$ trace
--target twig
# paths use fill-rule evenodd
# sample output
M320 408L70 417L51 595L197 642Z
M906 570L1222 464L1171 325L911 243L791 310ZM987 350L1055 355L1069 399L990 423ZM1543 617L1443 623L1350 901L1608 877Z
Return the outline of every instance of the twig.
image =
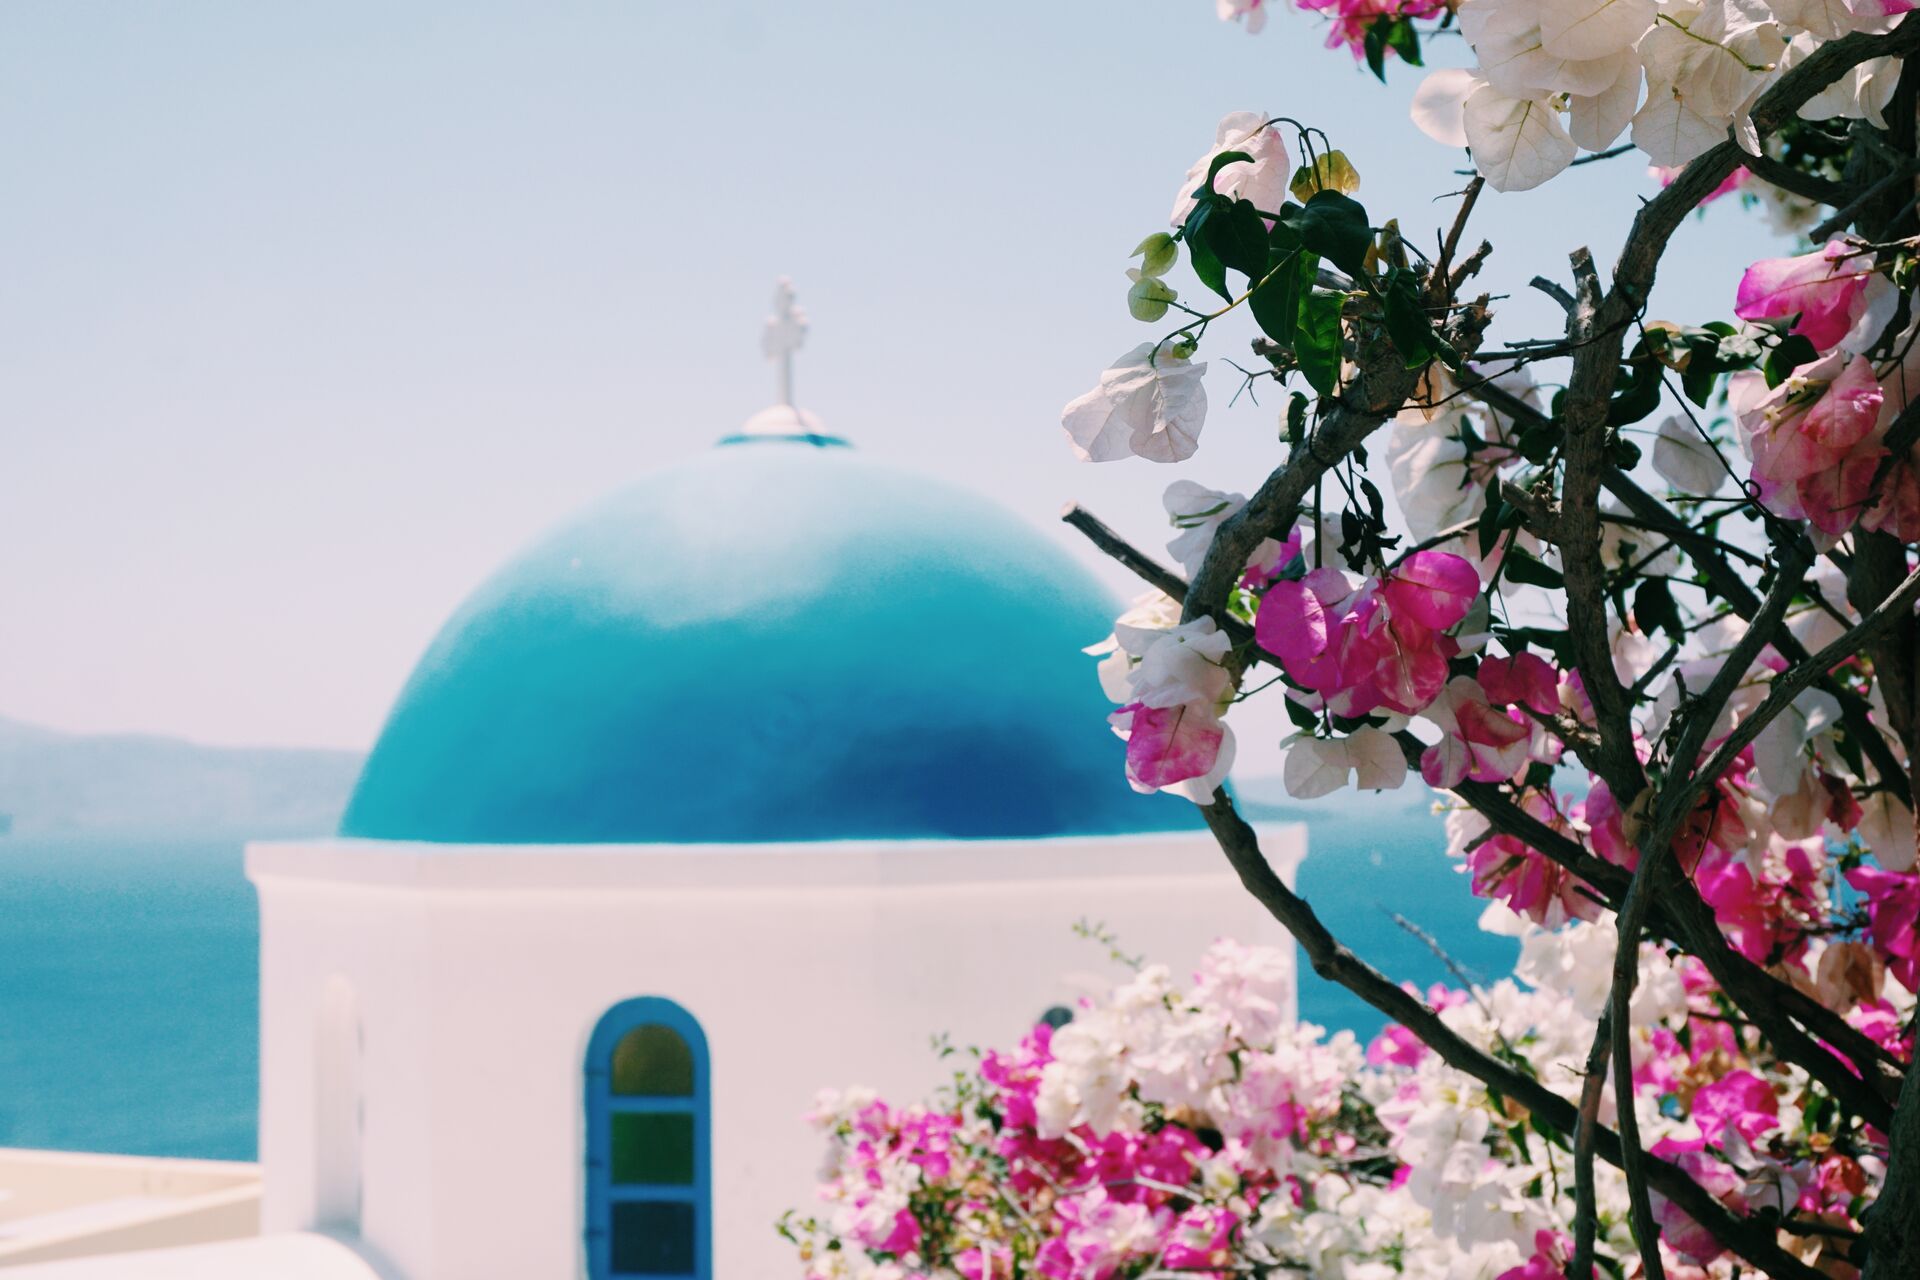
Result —
M1435 303L1445 303L1451 299L1451 292L1441 292L1450 286L1449 270L1465 227L1485 183L1483 177L1476 175L1465 187L1461 204L1443 243L1430 277L1430 294Z
M1599 1027L1586 1061L1574 1146L1575 1182L1574 1253L1566 1275L1586 1280L1593 1275L1593 1262L1598 1215L1594 1171L1599 1108L1603 1097L1608 1068L1610 1009L1602 1009Z
M1177 602L1184 600L1189 586L1185 580L1138 550L1090 512L1076 503L1069 503L1062 511L1061 520L1084 534L1098 549Z
M1565 312L1571 315L1577 306L1572 294L1556 282L1544 276L1536 275L1529 282L1530 287L1546 294L1562 307Z

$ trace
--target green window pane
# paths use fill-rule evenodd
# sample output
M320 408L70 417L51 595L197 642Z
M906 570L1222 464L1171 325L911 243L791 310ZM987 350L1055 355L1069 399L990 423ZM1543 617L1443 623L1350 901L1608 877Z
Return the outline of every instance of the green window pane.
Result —
M626 1034L615 1047L612 1057L612 1093L622 1096L691 1097L694 1091L694 1058L690 1047L680 1035L666 1026L654 1024L638 1027Z
M612 1205L611 1264L616 1276L690 1276L695 1268L695 1214L691 1204L654 1202L625 1202Z
M610 1117L612 1125L611 1179L617 1185L691 1185L694 1178L694 1118L691 1114L618 1112Z

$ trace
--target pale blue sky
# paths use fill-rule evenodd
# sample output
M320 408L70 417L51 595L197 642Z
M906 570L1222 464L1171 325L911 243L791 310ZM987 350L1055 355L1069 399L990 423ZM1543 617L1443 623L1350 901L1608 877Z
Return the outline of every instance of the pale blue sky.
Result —
M1216 363L1215 408L1199 458L1185 467L1074 463L1057 430L1058 408L1149 331L1124 314L1126 251L1164 221L1179 179L1229 109L1265 109L1322 124L1357 164L1370 213L1430 239L1460 159L1404 123L1416 73L1382 87L1321 41L1317 19L1281 13L1257 39L1214 21L1210 0L1027 0L1023 3L212 3L150 5L44 0L0 9L0 714L78 730L154 730L216 742L367 746L416 656L456 602L514 547L624 479L704 448L772 398L757 332L775 276L792 275L815 325L798 374L799 399L864 450L986 490L1080 551L1053 519L1066 499L1084 500L1143 543L1163 544L1157 494L1177 475L1246 490L1273 461L1274 406L1223 408L1234 376ZM1551 332L1553 309L1521 286L1584 240L1610 263L1628 213L1653 188L1631 158L1575 172L1536 193L1486 199L1474 229L1496 242L1492 287L1522 292L1502 313L1507 336ZM1780 244L1731 206L1685 229L1655 313L1697 320L1724 314L1738 267ZM1247 332L1223 329L1208 354L1243 358ZM1264 728L1246 726L1251 763L1269 758Z

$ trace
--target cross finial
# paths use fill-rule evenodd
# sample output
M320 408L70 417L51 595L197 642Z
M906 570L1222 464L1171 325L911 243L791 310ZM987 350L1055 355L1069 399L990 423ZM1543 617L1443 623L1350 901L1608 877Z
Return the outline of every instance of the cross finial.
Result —
M780 277L773 298L773 313L767 317L763 331L762 347L766 358L778 362L780 403L793 406L793 355L803 344L808 329L806 313L796 305L796 297L789 278Z

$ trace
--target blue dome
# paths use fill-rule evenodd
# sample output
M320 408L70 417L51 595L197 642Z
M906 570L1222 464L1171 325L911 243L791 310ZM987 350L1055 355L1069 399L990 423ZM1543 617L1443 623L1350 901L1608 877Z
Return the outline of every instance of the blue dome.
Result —
M537 543L487 581L447 623L413 673L364 769L341 826L345 836L468 843L751 842L875 838L1029 837L1187 829L1200 821L1185 800L1132 793L1085 645L1108 632L1115 607L1084 571L1025 524L978 497L874 463L845 448L762 441L728 447L650 476Z

